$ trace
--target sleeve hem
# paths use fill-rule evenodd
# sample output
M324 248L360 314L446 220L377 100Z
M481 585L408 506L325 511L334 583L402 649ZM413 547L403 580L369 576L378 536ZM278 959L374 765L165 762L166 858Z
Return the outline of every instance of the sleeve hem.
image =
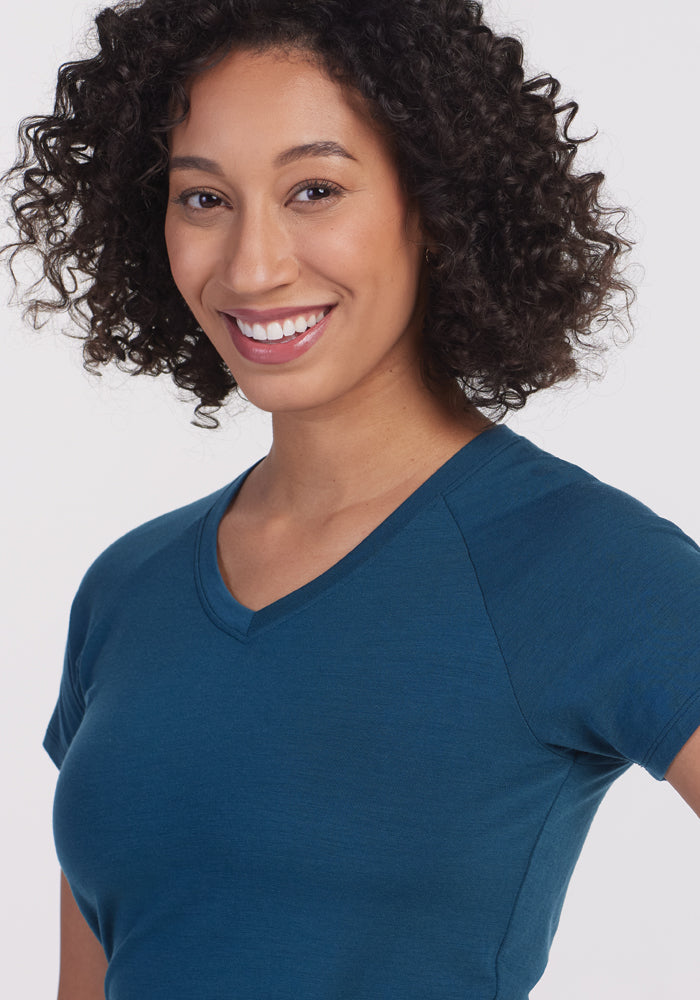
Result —
M700 725L700 690L689 699L669 723L652 746L641 764L656 780L663 780L667 771L673 760L685 743Z
M50 727L49 727L46 732L43 742L43 747L56 767L60 770L66 753L66 749Z

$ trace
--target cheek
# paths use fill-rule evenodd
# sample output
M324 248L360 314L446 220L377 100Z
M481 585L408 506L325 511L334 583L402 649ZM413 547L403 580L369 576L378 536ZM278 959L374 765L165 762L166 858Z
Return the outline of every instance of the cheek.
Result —
M186 290L183 286L183 280L188 271L185 265L186 245L181 235L180 228L172 219L169 214L166 214L164 232L166 247L171 273L178 288L185 298L188 298Z
M310 238L306 232L301 254L314 269L325 274L354 293L366 293L395 291L397 295L406 296L415 287L420 270L421 250L407 233L407 215L398 208L387 214L385 203L367 206L362 211L351 213L330 227L319 226Z
M378 314L393 316L402 325L413 313L420 281L422 252L407 230L406 215L398 211L391 215L377 216L376 223L358 234L358 245L361 249L358 265L362 267L366 277L367 287L372 293L372 309Z
M178 289L194 313L197 314L201 291L207 279L208 257L205 244L198 240L190 227L185 227L166 215L164 231L167 252L171 273Z

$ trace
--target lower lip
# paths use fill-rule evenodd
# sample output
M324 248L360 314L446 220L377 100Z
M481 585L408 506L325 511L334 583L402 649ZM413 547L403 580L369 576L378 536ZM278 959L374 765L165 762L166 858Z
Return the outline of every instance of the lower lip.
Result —
M324 333L333 308L313 327L293 337L276 341L259 341L245 336L240 330L235 320L226 314L222 314L227 325L233 344L240 355L247 360L260 364L282 364L296 359L312 347Z

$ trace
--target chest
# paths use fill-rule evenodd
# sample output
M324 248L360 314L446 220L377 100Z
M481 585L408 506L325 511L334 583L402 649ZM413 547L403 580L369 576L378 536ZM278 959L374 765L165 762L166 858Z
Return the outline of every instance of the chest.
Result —
M424 878L426 865L434 868L431 879L452 884L468 853L486 850L484 893L489 891L501 857L488 832L504 827L515 798L521 799L536 757L548 795L558 787L562 762L535 746L519 715L475 585L466 577L456 586L449 564L463 562L455 552L444 554L440 568L454 583L442 589L438 571L427 571L404 551L389 547L330 586L309 605L240 641L201 621L151 606L113 628L83 659L83 678L88 708L62 772L57 823L64 865L90 866L107 889L138 874L149 886L155 878L166 885L174 862L186 866L191 845L235 882L254 870L272 886L295 872L296 893L322 870L322 883L358 892L357 878L394 893L396 880ZM541 787L531 787L524 815L542 818ZM104 867L105 849L111 858L109 872Z
M80 678L88 708L61 771L54 815L58 856L73 885L84 888L83 902L122 963L135 942L153 968L153 955L162 955L162 976L171 975L172 941L155 940L154 899L177 939L204 956L215 941L219 954L236 956L221 978L243 997L263 966L274 981L279 968L275 946L295 957L313 942L313 977L324 986L303 996L340 996L324 979L333 949L342 948L339 967L367 969L368 957L354 945L375 921L372 944L393 927L407 983L380 967L364 996L434 996L424 976L427 949L441 977L451 960L460 985L489 980L481 995L493 997L494 950L514 923L511 914L546 824L556 820L551 850L537 867L537 889L556 904L593 801L585 786L577 799L587 806L582 822L561 790L571 763L538 744L523 721L459 533L437 505L379 544L366 546L322 583L254 619L245 635L211 612L210 600L183 586L177 606L143 598L133 589L110 609L108 622L95 622L81 655ZM167 572L152 565L148 593L158 593ZM252 929L251 969L241 964L241 944ZM531 956L531 909L524 908L522 924ZM426 913L436 929L434 950L426 945ZM279 980L254 995L285 996ZM201 900L201 924L193 927L193 900Z

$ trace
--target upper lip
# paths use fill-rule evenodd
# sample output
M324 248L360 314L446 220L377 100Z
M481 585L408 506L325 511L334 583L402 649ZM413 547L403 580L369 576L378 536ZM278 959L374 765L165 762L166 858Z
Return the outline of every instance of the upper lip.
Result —
M256 323L265 324L276 321L302 316L314 315L328 309L332 308L332 304L326 303L322 305L281 308L265 310L242 309L220 310L226 314L247 323L252 324Z

